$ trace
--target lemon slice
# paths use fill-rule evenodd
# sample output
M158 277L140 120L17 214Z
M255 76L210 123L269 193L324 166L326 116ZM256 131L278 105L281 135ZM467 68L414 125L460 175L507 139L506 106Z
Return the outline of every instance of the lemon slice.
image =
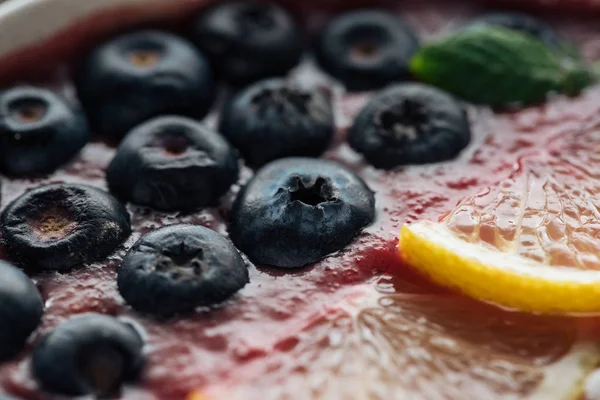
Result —
M600 311L600 272L557 266L548 267L522 257L487 248L480 244L468 243L459 238L443 225L425 221L402 228L400 245L403 257L410 264L439 284L456 289L474 298L525 311L547 313L575 313Z
M400 238L400 251L403 258L411 265L437 283L457 290L471 297L523 311L545 313L587 313L600 311L600 201L600 183L579 169L573 168L560 159L533 163L518 171L516 175L496 186L464 200L439 222L424 221L403 227Z

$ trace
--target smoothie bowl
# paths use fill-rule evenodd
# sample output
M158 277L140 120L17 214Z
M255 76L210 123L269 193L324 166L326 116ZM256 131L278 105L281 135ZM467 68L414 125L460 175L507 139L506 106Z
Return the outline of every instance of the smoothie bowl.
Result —
M2 175L0 222L0 399L39 399L92 398L184 400L259 399L600 399L600 320L600 158L600 92L595 61L600 59L600 26L590 15L598 14L598 5L564 1L551 5L500 2L492 5L458 1L338 2L207 2L196 0L10 0L0 5L0 167Z

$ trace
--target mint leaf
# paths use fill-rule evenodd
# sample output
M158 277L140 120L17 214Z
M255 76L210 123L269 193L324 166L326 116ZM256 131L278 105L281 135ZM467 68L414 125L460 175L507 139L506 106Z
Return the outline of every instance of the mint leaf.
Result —
M582 65L576 62L571 62L571 65L567 65L563 64L563 68L565 71L565 75L562 84L562 92L570 96L578 95L584 89L594 83L596 77L593 70ZM571 61L564 61L567 63Z
M567 54L561 54L531 35L502 27L487 25L479 25L458 32L437 42L424 45L411 60L410 67L413 74L424 82L437 86L469 101L497 106L513 104L521 104L525 105L543 101L549 92L562 92L575 95L592 82L591 75L581 63Z

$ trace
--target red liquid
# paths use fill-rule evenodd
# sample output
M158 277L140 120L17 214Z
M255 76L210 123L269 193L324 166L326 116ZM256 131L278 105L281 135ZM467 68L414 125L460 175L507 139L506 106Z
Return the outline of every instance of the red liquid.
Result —
M470 108L474 141L455 161L441 164L409 167L395 172L378 171L363 163L344 141L347 127L370 95L347 95L307 62L292 75L309 86L330 88L338 122L336 142L325 156L353 168L376 193L378 220L346 248L309 267L292 272L273 268L251 268L251 283L225 304L189 318L163 322L140 316L125 306L117 291L114 273L127 249L142 234L163 225L181 222L199 223L225 234L227 211L237 187L224 200L220 209L207 209L190 215L164 214L130 205L135 233L120 250L105 262L64 274L54 273L34 276L47 304L42 327L33 335L32 342L71 315L90 311L130 317L147 331L148 366L140 384L124 390L123 399L183 399L191 390L204 388L224 399L237 392L243 399L316 398L390 398L394 395L434 394L446 390L450 399L465 396L450 378L453 370L465 387L469 385L490 399L525 395L542 382L539 368L563 356L582 333L582 325L594 330L594 319L544 318L502 311L451 295L415 276L400 262L396 252L397 237L402 224L423 219L437 219L461 199L512 174L518 159L544 153L551 143L566 142L576 133L600 122L600 86L575 99L557 98L542 106L511 113L496 113L484 108ZM104 170L115 150L100 141L87 146L77 159L51 176L38 180L3 180L2 201L4 206L26 189L48 182L81 182L105 188ZM400 12L420 33L423 39L459 26L472 10L468 6L405 2ZM16 360L0 365L0 388L27 399L52 399L38 390L29 373L29 349ZM594 59L600 51L600 24L563 21L556 24L581 45L585 55ZM60 48L49 46L15 55L12 62L4 65L8 72L16 72L24 56L32 66L39 55L66 54L72 49L72 32L63 35ZM357 392L354 385L345 383L362 377L375 386L364 392ZM481 366L504 362L502 370L485 369L483 377L476 373ZM390 392L380 382L395 382L396 391ZM317 382L320 371L327 371L326 382ZM384 347L395 338L404 339L394 347ZM375 355L363 353L371 344L376 350ZM242 181L252 175L250 169L244 169ZM415 368L417 379L404 374ZM439 366L427 358L443 360ZM206 120L213 124L214 115Z

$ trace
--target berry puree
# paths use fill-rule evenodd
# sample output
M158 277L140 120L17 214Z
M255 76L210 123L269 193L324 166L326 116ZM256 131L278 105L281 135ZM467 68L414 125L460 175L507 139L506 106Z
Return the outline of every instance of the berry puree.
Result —
M483 330L472 317L476 314L484 319L492 315L514 330L506 335L518 335L519 320L526 327L521 341L505 367L509 383L503 382L503 372L480 377L467 371L466 382L487 381L479 388L480 398L522 398L543 381L536 366L548 364L569 352L577 337L574 327L587 321L529 316L498 310L451 295L415 276L401 261L397 253L397 236L403 224L424 219L436 220L465 197L511 175L521 158L544 154L551 143L564 143L570 135L600 124L600 86L591 87L575 99L556 95L544 104L517 111L497 112L485 107L467 106L472 135L470 145L453 160L427 165L402 167L393 171L378 170L367 164L346 142L349 127L372 93L349 94L317 68L313 60L306 59L289 74L290 79L309 89L322 90L331 97L336 123L335 141L322 157L342 164L358 174L376 194L376 219L349 246L307 267L291 270L250 265L250 283L226 302L185 317L163 320L141 315L127 306L117 290L116 272L127 250L144 234L162 226L177 223L200 224L227 236L228 215L235 195L253 173L249 167L242 168L240 181L226 194L219 205L191 213L161 212L128 203L133 233L119 249L106 260L70 272L46 272L31 275L45 302L45 313L27 348L14 359L0 365L0 389L18 398L41 400L56 398L41 391L30 374L31 344L73 315L90 312L129 318L145 332L147 362L140 381L123 389L121 399L184 399L195 391L224 399L240 387L243 399L318 398L399 398L375 392L345 393L340 382L335 396L328 397L322 383L302 382L298 368L325 367L319 357L334 358L338 355L330 345L336 331L341 342L349 333L352 318L368 307L372 314L360 314L361 329L369 329L369 322L385 317L376 310L402 309L407 320L429 319L427 338L419 347L404 346L386 350L410 366L417 361L405 353L412 350L439 355L443 332L453 332L447 322L463 328L461 332ZM115 153L114 143L98 136L72 161L47 177L26 179L4 178L2 182L2 207L30 189L46 183L81 183L108 190L104 172ZM481 10L460 3L405 1L396 10L424 41L453 30ZM594 60L600 57L600 24L577 17L555 18L551 15L544 18L568 38L578 44L585 57ZM42 78L42 82L76 101L66 61ZM474 358L486 364L508 350L485 345L476 335L463 335L460 347L469 345ZM452 380L435 381L428 398L438 398L444 387L453 387ZM320 26L329 15L317 12L307 19L309 28ZM476 370L477 363L441 367L441 373L463 368ZM213 110L203 122L215 128L218 113ZM434 363L422 364L431 367L420 378L435 377ZM453 310L443 315L436 307L442 302ZM406 389L412 384L407 376L396 383ZM426 389L418 385L405 391L408 399L413 391ZM536 324L550 328L544 333L531 327ZM40 48L40 54L50 54L50 46ZM523 344L528 338L536 343L533 348ZM295 377L286 383L284 370ZM287 385L286 391L272 389L278 385ZM334 369L347 361L332 361ZM343 378L343 367L333 375ZM450 398L467 398L456 392ZM30 76L16 77L19 83ZM27 70L35 72L30 61ZM229 94L223 90L221 100Z

